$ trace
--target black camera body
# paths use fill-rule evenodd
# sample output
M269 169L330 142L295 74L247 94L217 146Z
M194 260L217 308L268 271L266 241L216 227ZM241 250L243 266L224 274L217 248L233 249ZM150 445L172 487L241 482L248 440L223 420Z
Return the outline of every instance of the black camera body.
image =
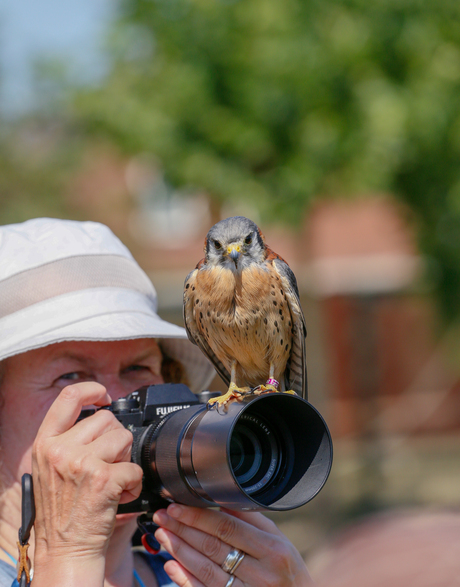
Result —
M166 417L178 411L205 404L214 394L206 391L196 395L191 392L188 387L182 384L161 384L143 387L124 398L114 401L108 408L123 425L133 433L133 442L131 460L142 467L144 472L143 487L141 494L138 499L119 506L119 513L146 511L153 512L168 505L172 501L161 496L161 480L158 475L154 455L156 444L151 442L152 437L159 433L159 428L168 421Z
M144 473L142 493L138 499L119 506L119 512L153 512L173 501L198 507L222 506L236 510L289 510L300 506L312 499L325 484L332 465L332 441L327 427L321 416L310 403L296 395L281 393L269 393L257 396L250 395L242 400L231 403L225 412L207 408L207 400L218 394L207 392L195 395L183 384L161 384L143 387L107 407L123 425L133 433L132 461L140 465Z

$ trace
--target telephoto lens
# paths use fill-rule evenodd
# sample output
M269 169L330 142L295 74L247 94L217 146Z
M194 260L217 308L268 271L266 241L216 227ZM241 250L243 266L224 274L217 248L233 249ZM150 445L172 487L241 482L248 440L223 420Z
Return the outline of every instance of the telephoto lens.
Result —
M290 510L301 506L313 498L325 484L332 465L332 442L327 426L318 411L305 400L296 395L280 393L270 393L244 399L230 404L226 412L209 409L183 385L162 385L144 388L113 405L114 414L133 434L132 460L140 465L144 472L143 489L140 499L120 507L120 511L153 511L172 501L199 507L223 506L235 510ZM172 398L176 399L174 405L165 401Z

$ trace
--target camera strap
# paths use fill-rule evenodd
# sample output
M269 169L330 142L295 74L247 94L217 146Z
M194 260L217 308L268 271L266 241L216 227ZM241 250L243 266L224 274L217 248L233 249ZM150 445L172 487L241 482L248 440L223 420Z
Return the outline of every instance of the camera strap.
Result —
M161 548L159 543L154 536L154 532L158 529L158 525L153 522L153 512L146 512L138 516L137 521L138 528L140 532L141 536L141 542L146 551L151 554L158 554Z
M35 507L33 489L33 482L31 474L24 474L22 477L22 491L21 526L18 532L18 540L17 544L19 553L18 557L17 570L18 571L17 578L20 587L27 587L31 584L32 574L31 563L28 554L30 533L35 520Z

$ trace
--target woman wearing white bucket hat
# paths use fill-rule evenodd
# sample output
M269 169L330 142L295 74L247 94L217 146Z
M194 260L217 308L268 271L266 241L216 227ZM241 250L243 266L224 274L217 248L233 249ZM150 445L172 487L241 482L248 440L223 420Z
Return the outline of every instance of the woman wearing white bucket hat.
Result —
M174 365L174 375L196 392L206 388L214 373L209 361L188 341L184 329L161 320L156 312L156 291L124 245L102 224L36 218L22 224L0 227L0 431L2 447L0 511L0 587L16 584L10 558L16 558L17 531L20 524L20 478L33 467L37 515L31 552L35 564L33 586L156 586L177 585L195 587L210 586L311 585L304 563L294 548L272 523L259 514L236 514L172 505L156 514L158 541L175 557L134 557L129 543L137 522L132 514L116 514L118 504L130 501L139 494L142 482L142 469L130 462L131 434L105 409L74 425L83 405L103 406L145 385L167 381ZM245 581L233 574L232 557L239 549L246 554L236 556Z

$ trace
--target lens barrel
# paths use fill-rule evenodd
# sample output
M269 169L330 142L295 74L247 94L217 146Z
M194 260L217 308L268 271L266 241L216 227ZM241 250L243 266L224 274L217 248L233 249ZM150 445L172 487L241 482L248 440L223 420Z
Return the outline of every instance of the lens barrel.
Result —
M159 425L144 433L142 440L142 466L145 473L145 487L165 499L199 507L220 506L241 510L287 510L299 507L313 498L325 484L332 465L332 440L324 420L313 406L298 396L281 393L270 393L230 404L225 414L198 404L172 414Z

